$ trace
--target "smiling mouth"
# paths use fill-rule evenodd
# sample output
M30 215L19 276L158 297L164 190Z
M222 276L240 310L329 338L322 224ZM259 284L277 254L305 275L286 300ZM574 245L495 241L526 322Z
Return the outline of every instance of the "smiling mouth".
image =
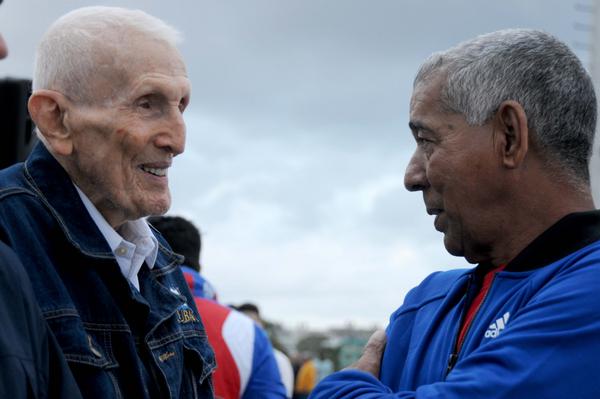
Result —
M140 169L144 171L145 172L158 177L166 177L167 175L167 169L169 168L155 168L144 166L140 166Z

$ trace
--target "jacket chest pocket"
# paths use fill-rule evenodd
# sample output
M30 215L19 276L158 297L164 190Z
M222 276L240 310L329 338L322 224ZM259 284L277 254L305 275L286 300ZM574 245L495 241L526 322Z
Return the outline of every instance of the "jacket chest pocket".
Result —
M85 327L75 311L65 311L63 314L48 318L47 321L59 344L84 398L122 398L123 396L118 383L116 371L119 366L113 353L111 342L111 332L93 325Z
M158 342L151 342L150 346L155 362L166 380L169 387L171 398L200 398L213 397L213 388L211 378L215 365L214 356L204 337L186 335L179 333L166 343L162 340Z

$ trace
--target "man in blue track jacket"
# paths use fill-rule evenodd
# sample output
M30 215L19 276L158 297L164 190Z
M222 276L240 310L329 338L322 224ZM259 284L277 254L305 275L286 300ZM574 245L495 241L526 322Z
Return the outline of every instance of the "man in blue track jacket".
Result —
M478 267L433 274L407 295L403 304L392 316L386 332L373 335L358 363L325 379L313 392L312 398L418 399L600 398L600 297L600 213L593 208L588 169L596 123L596 99L590 77L568 47L546 33L530 30L505 30L482 36L430 57L421 67L414 82L409 125L417 145L406 171L405 184L409 191L421 191L428 214L435 216L434 227L444 234L445 248Z

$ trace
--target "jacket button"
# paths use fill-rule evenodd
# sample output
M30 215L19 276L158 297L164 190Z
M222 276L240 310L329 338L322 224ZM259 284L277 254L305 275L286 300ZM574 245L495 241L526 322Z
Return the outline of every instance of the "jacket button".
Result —
M88 334L87 336L88 340L88 344L91 351L96 357L101 358L103 357L99 350L97 349L93 343L92 337Z

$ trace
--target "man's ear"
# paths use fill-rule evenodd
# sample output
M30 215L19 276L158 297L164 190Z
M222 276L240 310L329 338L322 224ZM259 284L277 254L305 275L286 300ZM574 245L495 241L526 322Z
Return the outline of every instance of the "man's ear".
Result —
M36 90L32 94L28 102L28 109L32 119L48 145L54 154L66 156L70 155L73 149L72 137L72 133L69 128L65 125L65 114L70 104L69 100L62 94L56 91L48 90Z
M520 103L512 100L508 100L501 103L496 114L494 121L495 126L494 129L496 136L495 140L498 146L498 150L501 154L502 163L505 167L513 169L519 167L522 163L529 149L530 140L526 114Z

